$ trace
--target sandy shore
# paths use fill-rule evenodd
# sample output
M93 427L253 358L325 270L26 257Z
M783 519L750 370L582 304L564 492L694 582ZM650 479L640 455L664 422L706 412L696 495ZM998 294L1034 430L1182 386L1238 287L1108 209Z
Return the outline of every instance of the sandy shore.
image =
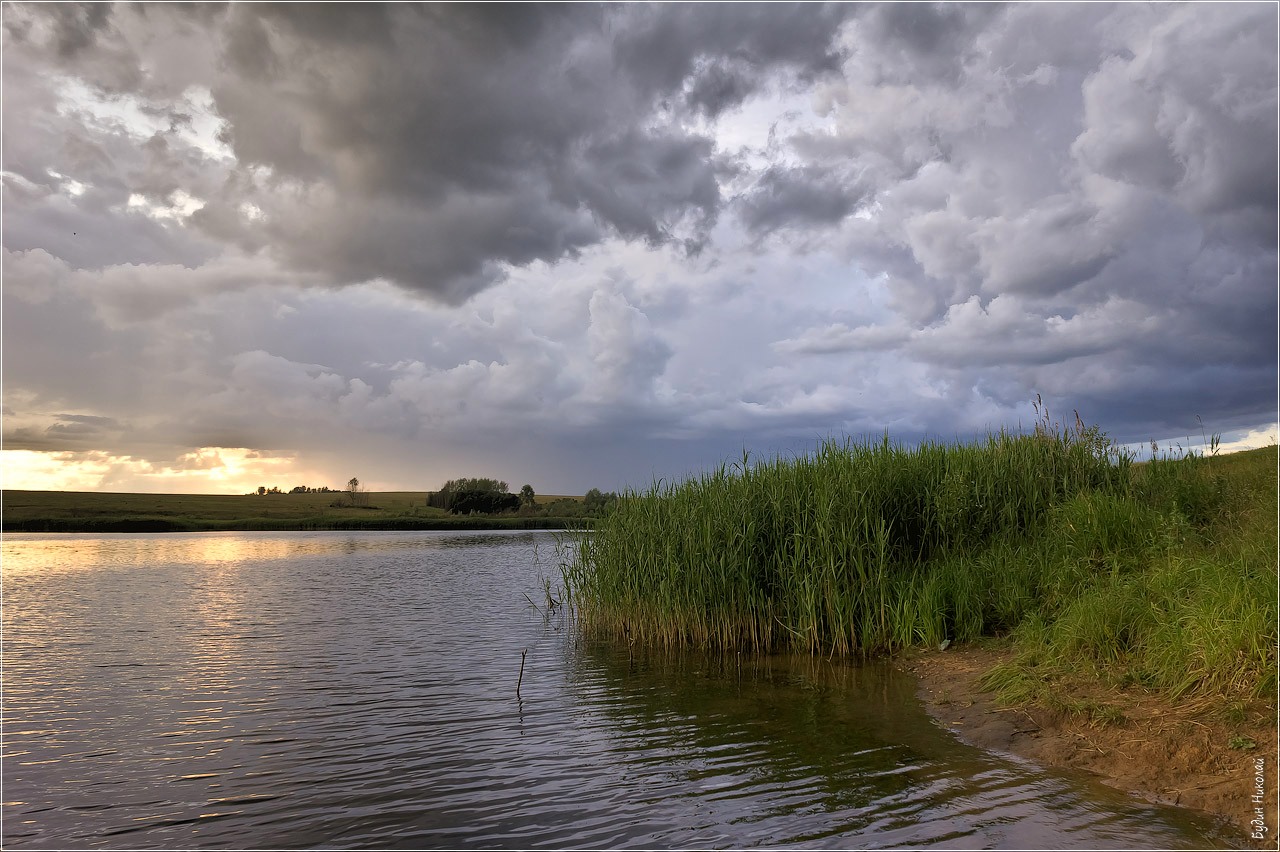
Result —
M1071 697L1089 699L1118 710L1124 718L1103 722L1035 708L1015 709L1002 706L978 684L982 675L1011 655L1009 649L997 647L961 647L942 652L912 653L900 658L899 665L919 677L920 694L934 718L966 742L985 749L1009 753L1045 764L1085 770L1099 775L1104 782L1156 802L1194 809L1215 816L1229 825L1228 833L1240 832L1241 843L1275 850L1280 823L1277 813L1277 733L1274 707L1249 707L1243 721L1228 722L1219 706L1202 702L1171 703L1141 690L1108 690L1097 686L1073 688ZM1261 803L1254 801L1259 773L1266 791ZM1231 748L1241 737L1253 740L1255 749ZM1265 829L1262 839L1255 838L1259 806Z

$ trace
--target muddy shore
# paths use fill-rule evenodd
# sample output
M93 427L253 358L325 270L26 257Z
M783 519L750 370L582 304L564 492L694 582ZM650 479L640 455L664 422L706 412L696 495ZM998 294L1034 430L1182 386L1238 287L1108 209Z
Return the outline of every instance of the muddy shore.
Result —
M1007 646L956 647L942 652L915 652L899 657L898 666L918 676L920 696L935 719L964 741L981 748L1015 755L1047 765L1087 771L1098 775L1103 782L1151 801L1198 810L1219 819L1247 847L1276 849L1280 817L1277 813L1277 737L1275 708L1261 704L1249 708L1243 719L1228 720L1216 703L1190 701L1175 703L1139 689L1116 690L1092 684L1071 685L1073 697L1094 699L1100 705L1118 708L1121 717L1103 721L1034 707L1014 709L1000 704L978 683L984 674L1012 655ZM1259 774L1266 792L1255 802ZM1246 740L1257 744L1251 748L1238 747ZM1259 817L1266 829L1258 830Z

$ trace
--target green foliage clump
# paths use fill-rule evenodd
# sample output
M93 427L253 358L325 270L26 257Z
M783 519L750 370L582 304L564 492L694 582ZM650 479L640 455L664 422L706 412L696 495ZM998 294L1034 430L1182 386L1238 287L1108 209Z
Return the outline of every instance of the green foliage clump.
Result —
M587 515L597 517L602 515L617 503L619 496L616 492L602 492L596 488L592 488L587 492L582 501Z
M585 522L603 515L618 501L618 494L593 488L581 499L563 497L539 502L531 485L524 485L517 494L508 493L507 482L489 478L460 478L447 481L438 491L427 493L426 506L455 514L496 514L514 512L525 518L555 518L563 520L580 519Z
M493 514L517 510L520 505L519 496L508 493L482 490L463 490L452 493L448 509L453 514Z
M1030 435L996 434L977 444L929 444L908 448L884 440L825 442L810 456L726 465L698 478L621 495L564 565L565 580L583 630L656 645L863 654L1012 634L1020 657L992 676L1008 698L1045 697L1057 675L1082 670L1180 695L1263 696L1276 690L1276 507L1275 448L1223 459L1192 455L1136 464L1095 427L1052 425L1045 416Z
M1135 472L1134 483L1136 495L1148 506L1164 514L1183 518L1194 527L1203 529L1218 519L1219 514L1228 503L1228 485L1225 479L1215 473L1209 459L1192 452L1180 458L1159 459L1140 466Z
M1097 431L1078 424L1072 429L1037 428L1035 435L995 434L979 445L926 444L910 449L889 442L825 442L813 456L739 463L689 481L624 495L581 547L566 576L586 625L666 645L693 644L768 650L782 646L847 653L888 650L956 630L961 636L982 631L988 610L1000 621L1011 618L1026 590L1003 588L1004 601L990 600L990 584L965 559L1015 535L1039 528L1054 507L1088 491L1122 494L1129 488L1128 458L1109 455Z
M446 511L454 511L455 503L461 501L464 505L471 506L485 505L508 493L507 482L488 478L460 478L447 481L440 490L428 494L426 502L428 507L442 509ZM472 508L459 510L454 513L465 513L469 511L487 511Z

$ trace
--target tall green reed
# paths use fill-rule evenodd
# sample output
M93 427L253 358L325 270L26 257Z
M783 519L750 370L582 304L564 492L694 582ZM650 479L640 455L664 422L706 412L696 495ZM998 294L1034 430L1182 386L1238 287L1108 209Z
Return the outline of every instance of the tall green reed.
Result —
M1124 499L1132 490L1129 456L1115 453L1101 431L1083 424L1053 424L1045 413L1029 435L1000 432L974 444L928 442L911 448L885 439L824 441L808 456L742 461L680 483L657 483L645 493L626 493L564 567L566 585L585 630L665 647L688 645L763 651L785 648L813 652L866 653L948 638L966 638L1009 626L1024 614L1039 590L1035 572L1020 568L997 580L1016 560L1018 541L1041 529L1053 510L1082 495L1097 493Z

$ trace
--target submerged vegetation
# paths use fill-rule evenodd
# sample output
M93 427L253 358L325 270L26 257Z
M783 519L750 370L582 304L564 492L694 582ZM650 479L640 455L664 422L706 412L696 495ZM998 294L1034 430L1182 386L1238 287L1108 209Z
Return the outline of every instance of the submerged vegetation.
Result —
M1218 459L1190 453L1140 464L1114 446L1096 426L1053 423L1041 412L1033 434L994 434L978 445L929 443L909 448L885 440L825 442L810 456L733 464L696 479L624 495L590 535L582 537L563 572L583 629L650 645L866 654L1012 634L1023 649L1019 664L998 673L1005 687L1031 692L1048 681L1052 661L1101 666L1121 677L1174 691L1261 695L1274 691L1276 630L1275 448Z

